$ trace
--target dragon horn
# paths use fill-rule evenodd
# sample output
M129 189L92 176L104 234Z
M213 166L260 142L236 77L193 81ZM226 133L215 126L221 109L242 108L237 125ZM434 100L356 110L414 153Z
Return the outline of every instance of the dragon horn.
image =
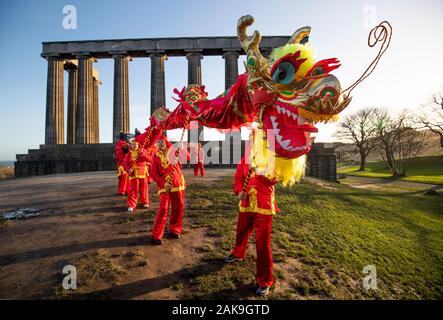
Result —
M261 35L259 31L255 30L253 33L252 37L248 37L246 33L246 28L254 23L254 19L251 15L246 15L239 18L237 25L237 35L241 45L244 50L246 54L251 53L259 59L264 58L261 53L259 49L259 44L261 39Z
M296 44L300 43L300 41L306 37L308 37L311 31L311 27L307 26L305 26L296 30L291 37L287 43L290 44Z
M254 23L254 18L248 14L244 16L240 17L237 23L237 35L241 45L248 57L252 57L256 61L255 72L257 76L259 75L264 78L269 78L267 67L267 59L263 57L259 49L259 45L261 38L261 34L256 30L253 32L252 37L248 37L246 31L247 27L248 27Z

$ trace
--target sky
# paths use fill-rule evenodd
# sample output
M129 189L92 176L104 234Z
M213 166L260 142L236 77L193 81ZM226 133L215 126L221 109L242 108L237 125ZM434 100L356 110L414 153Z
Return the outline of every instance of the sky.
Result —
M310 43L318 51L317 59L336 57L341 60L342 66L333 72L345 88L353 83L367 67L378 51L367 46L367 37L370 26L387 19L394 28L390 47L372 75L353 91L353 101L343 115L354 112L365 107L385 107L394 112L407 108L420 108L433 93L443 88L443 18L443 0L405 1L384 1L380 0L352 1L284 1L280 0L202 1L144 1L128 0L124 1L84 0L10 1L0 0L0 160L14 160L16 154L27 153L27 149L36 149L44 142L47 63L41 56L42 42L53 41L200 36L235 36L237 19L242 15L251 14L256 21L249 32L257 28L263 36L290 35L298 28L307 25L312 27ZM137 58L129 63L130 129L146 127L150 111L150 58ZM100 87L100 142L112 142L113 59L103 59L94 64L103 83ZM174 109L176 104L172 99L174 88L182 88L187 83L187 62L185 57L174 57L167 60L165 66L167 108ZM220 57L205 57L202 61L202 78L210 97L215 97L224 90L224 60ZM77 12L77 29L64 29L63 24L65 5L73 5ZM317 141L335 141L334 132L337 124L321 125ZM239 60L239 71L244 72L242 56ZM67 73L65 79L65 101L67 97Z

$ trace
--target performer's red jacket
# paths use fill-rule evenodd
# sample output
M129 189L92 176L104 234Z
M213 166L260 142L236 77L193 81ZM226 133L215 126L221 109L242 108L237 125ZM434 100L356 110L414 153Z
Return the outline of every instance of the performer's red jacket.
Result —
M135 179L139 178L140 179L146 178L149 176L148 169L149 164L150 166L151 157L146 149L143 149L140 153L136 150L130 150L126 155L124 159L124 167L128 174L130 179ZM131 173L127 171L131 168L135 170Z
M119 140L116 144L116 145L114 149L115 158L117 165L118 166L123 164L123 162L125 154L122 149L122 148L126 142L123 140Z
M171 191L169 192L174 192L184 190L186 187L185 181L182 172L182 166L180 161L176 161L175 164L170 163L167 155L167 151L158 150L152 157L152 164L150 170L150 174L152 178L156 183L158 187L158 195L166 191L165 185L168 181L171 185ZM178 150L173 151L177 156ZM189 158L189 153L186 157Z
M254 212L267 215L272 215L279 211L276 204L275 197L275 185L278 181L275 179L270 179L263 175L259 175L252 172L250 176L248 185L246 189L247 196L246 199L240 201L239 208L239 212ZM234 191L237 195L243 191L245 182L249 172L250 165L246 163L246 156L244 156L237 166L234 179Z
M117 168L117 172L119 176L121 174L120 169L121 171L120 166L123 166L124 164L124 159L126 155L126 154L122 149L122 147L127 143L123 140L119 140L116 145L115 149L114 150L115 157Z

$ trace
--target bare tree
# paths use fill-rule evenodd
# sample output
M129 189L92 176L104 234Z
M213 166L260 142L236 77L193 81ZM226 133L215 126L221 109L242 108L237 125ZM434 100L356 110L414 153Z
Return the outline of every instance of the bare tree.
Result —
M435 134L439 135L440 139L440 145L443 149L443 92L439 92L434 94L431 99L429 103L423 106L418 117L418 121L416 121L416 125L417 129L428 129Z
M402 177L406 175L411 158L416 156L421 151L425 137L425 133L415 130L412 126L412 118L408 112L404 111L396 117L391 116L385 109L376 109L374 113L374 122L376 134L377 146L382 156L386 161L394 177Z
M373 120L374 113L374 109L367 108L361 110L356 113L346 116L339 125L336 135L341 139L352 141L356 148L353 151L360 154L360 164L359 171L365 170L366 159L368 155L375 146L375 134L376 132Z

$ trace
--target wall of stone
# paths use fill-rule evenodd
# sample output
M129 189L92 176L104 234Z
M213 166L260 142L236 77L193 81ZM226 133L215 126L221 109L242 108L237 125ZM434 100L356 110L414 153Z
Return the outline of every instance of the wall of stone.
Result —
M326 148L323 143L316 143L308 155L307 162L306 175L309 176L323 179L325 180L336 181L337 177L336 155L333 148Z
M110 143L106 144L82 144L70 145L66 144L62 145L40 145L40 149L31 149L28 154L17 155L15 165L15 177L21 177L61 173L115 170L115 162L113 156L114 145Z

